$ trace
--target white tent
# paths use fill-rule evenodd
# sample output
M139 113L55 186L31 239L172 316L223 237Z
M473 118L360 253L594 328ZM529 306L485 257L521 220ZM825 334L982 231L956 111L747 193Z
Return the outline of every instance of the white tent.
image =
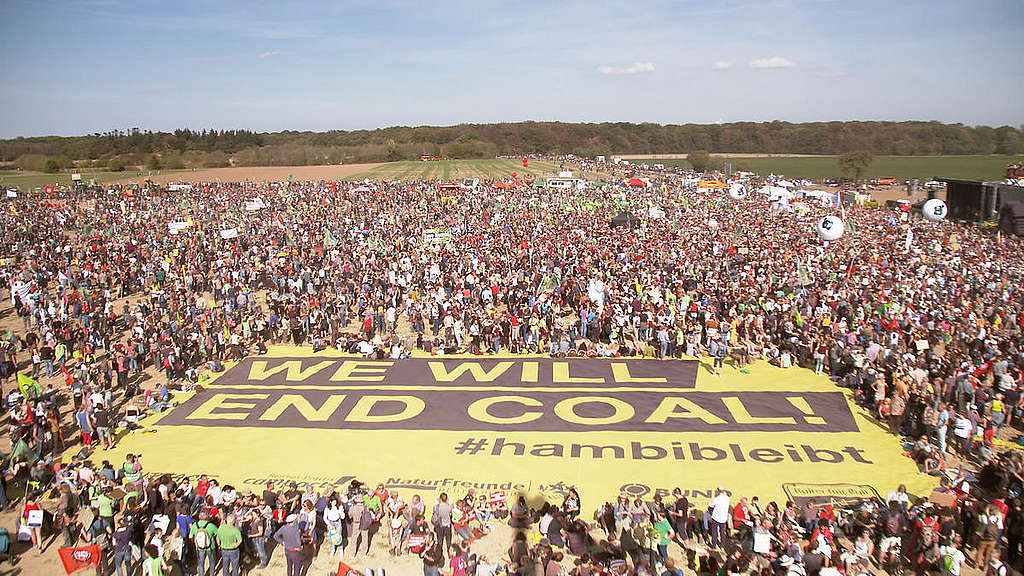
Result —
M757 193L765 195L770 197L774 196L778 196L784 194L791 194L788 190L782 187L769 185L766 185L757 190Z

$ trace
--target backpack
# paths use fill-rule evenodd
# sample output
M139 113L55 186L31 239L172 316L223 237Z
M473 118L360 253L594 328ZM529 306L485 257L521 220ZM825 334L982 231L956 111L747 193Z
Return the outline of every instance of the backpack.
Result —
M952 552L956 549L949 548L943 555L941 561L941 568L944 573L953 574L956 568L956 558Z
M364 507L361 516L359 520L359 530L369 530L373 523L373 515L369 508Z
M996 539L998 535L998 526L990 515L987 522L983 525L981 533L981 540L986 541L992 541Z
M203 525L197 524L196 525L197 530L194 536L194 540L195 544L198 549L208 549L211 545L209 533L204 529L210 524L207 522L202 522Z

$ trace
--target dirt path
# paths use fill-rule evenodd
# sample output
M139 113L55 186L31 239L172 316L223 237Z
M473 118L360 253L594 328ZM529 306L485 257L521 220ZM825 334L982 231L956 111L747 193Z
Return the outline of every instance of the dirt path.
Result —
M377 163L362 164L303 166L251 167L239 167L204 169L197 169L191 172L177 172L152 176L131 177L116 181L120 183L142 183L148 179L160 184L191 182L213 182L217 181L234 182L247 180L256 181L286 181L290 174L293 180L302 181L335 180L346 179L356 174L366 172L382 165Z

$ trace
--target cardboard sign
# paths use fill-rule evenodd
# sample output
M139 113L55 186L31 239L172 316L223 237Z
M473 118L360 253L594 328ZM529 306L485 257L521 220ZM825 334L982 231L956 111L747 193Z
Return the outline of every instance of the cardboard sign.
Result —
M957 497L955 493L951 492L941 492L936 489L929 495L929 502L938 507L953 508L956 504Z

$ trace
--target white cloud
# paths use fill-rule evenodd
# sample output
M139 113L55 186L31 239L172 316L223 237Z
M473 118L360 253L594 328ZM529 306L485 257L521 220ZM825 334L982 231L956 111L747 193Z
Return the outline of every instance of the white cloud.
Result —
M257 58L263 59L275 57L286 56L292 53L283 51L276 50L272 50L259 54Z
M645 63L637 62L628 67L623 68L603 65L598 68L599 73L607 75L620 75L635 74L653 72L655 68L653 63L647 62Z
M712 70L724 70L732 68L733 66L732 62L728 61L718 60L720 61L715 61L712 65Z
M772 56L774 57L755 59L748 64L750 68L764 69L783 68L791 68L796 67L796 64L786 58L778 56Z

